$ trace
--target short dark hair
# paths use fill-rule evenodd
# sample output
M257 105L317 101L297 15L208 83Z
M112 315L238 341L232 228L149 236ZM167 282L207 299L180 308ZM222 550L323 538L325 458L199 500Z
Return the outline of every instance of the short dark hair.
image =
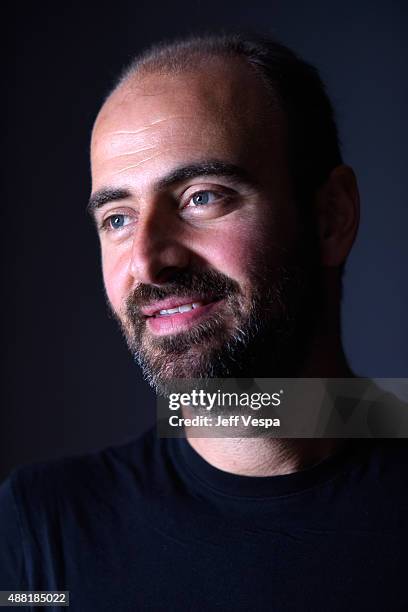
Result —
M187 37L155 44L135 57L125 69L115 84L114 90L136 72L174 72L193 67L198 59L214 56L242 58L256 73L264 83L274 106L279 105L286 115L289 135L289 163L294 182L296 199L303 204L310 201L318 188L324 183L333 168L342 163L339 139L333 108L317 69L297 56L293 51L273 39L251 34L229 33L192 35ZM304 212L311 209L301 206Z

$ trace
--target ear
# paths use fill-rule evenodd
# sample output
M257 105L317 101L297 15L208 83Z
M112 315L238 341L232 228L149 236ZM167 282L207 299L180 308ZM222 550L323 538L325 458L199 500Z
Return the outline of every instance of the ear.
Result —
M318 190L315 202L320 245L321 261L323 266L332 267L340 266L346 259L351 249L355 239L359 223L360 200L356 178L352 169L344 164L333 169L325 184Z

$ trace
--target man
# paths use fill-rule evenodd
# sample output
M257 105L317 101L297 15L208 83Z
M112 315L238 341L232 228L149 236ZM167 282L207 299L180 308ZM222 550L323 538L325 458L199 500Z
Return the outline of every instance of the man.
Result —
M121 77L97 116L92 136L92 194L89 206L100 237L104 280L108 301L147 380L162 394L172 378L257 377L352 378L340 339L341 272L356 235L359 215L358 191L353 171L342 162L332 108L316 71L280 44L233 35L194 38L154 48L137 58ZM2 589L69 590L73 610L404 610L408 603L403 587L402 547L407 545L406 446L400 442L256 437L161 439L153 431L133 443L87 456L17 470L2 487L3 548L1 566Z

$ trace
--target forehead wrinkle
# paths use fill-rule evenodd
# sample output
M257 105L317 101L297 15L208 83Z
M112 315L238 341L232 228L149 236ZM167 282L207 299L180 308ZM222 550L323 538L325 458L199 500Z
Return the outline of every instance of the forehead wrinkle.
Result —
M164 150L157 153L157 154L140 161L135 164L133 164L113 173L114 175L119 174L128 170L135 168L148 161L156 158L163 154L167 153L172 150L169 148ZM188 146L182 146L184 147L179 147L177 148L187 150L191 153L197 154L198 156L202 156L202 151L201 149L193 150Z
M130 135L137 134L143 131L151 129L149 127L174 119L180 119L178 118L184 119L189 117L189 115L176 115L167 117L155 120L150 122L149 125L143 127L136 130L119 130L107 133L108 136L121 135Z
M117 130L110 132L106 132L106 136L110 137L121 136L128 136L137 135L143 132L147 131L152 130L156 131L155 127L159 124L167 122L172 121L182 120L183 121L191 119L197 120L198 119L208 120L208 115L203 112L192 115L188 114L175 115L157 120L149 122L149 124L137 129L133 130ZM168 129L172 130L172 125Z
M156 158L163 154L168 152L172 150L169 148L161 151L154 155L144 159L139 162L135 164L130 165L115 172L112 173L115 175L120 174L126 171L131 169L136 168L146 162ZM187 148L189 147L184 147Z
M133 153L126 150L132 148L134 154L157 146L164 137L172 139L178 135L185 136L184 129L184 123L179 119L188 119L189 115L179 116L171 118L173 122L160 127L156 124L152 123L138 130L118 131L104 133L101 127L95 134L93 140L93 150L99 150L100 148L105 151L104 156L106 160L123 155L130 155ZM114 155L105 155L110 152Z
M107 157L106 160L107 161L114 159L119 159L119 158L137 154L144 151L151 150L157 148L157 144L155 144L150 146L142 147L139 149L124 153L118 155L114 155L110 157Z

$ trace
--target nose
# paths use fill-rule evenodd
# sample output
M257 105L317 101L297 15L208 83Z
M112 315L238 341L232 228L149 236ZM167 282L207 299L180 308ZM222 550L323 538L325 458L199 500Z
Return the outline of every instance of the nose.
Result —
M188 247L183 241L182 232L178 226L177 220L173 220L170 215L160 215L156 212L139 217L133 240L129 269L129 273L137 283L150 284L161 284L169 281L173 275L189 266L191 253Z

